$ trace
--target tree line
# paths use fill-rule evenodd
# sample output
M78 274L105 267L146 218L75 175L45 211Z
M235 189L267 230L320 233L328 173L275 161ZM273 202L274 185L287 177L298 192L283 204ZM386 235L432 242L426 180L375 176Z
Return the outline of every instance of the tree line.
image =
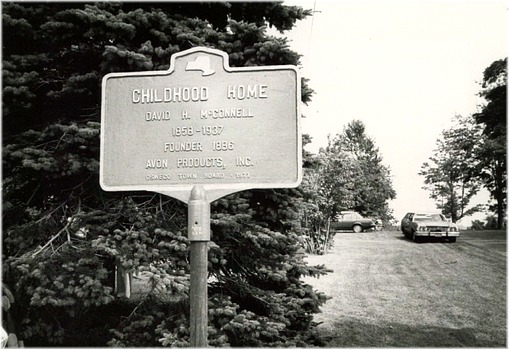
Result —
M477 113L467 116L455 115L454 120L454 126L442 132L436 143L436 148L427 162L423 163L419 174L424 177L425 188L431 192L430 197L435 200L438 208L454 222L464 217L485 209L485 205L470 206L471 199L483 188L487 189L494 203L488 206L488 210L496 214L496 228L501 229L505 226L506 219L507 193L507 78L507 58L494 61L484 72L479 96L483 97L485 101Z
M392 177L390 168L383 163L383 158L373 139L366 132L364 123L359 120L353 120L344 127L343 132L334 136L329 135L327 146L320 149L317 155L305 153L304 174L302 188L304 192L304 204L301 210L302 214L302 225L306 234L306 246L308 251L321 254L325 252L332 243L334 233L330 232L329 225L341 211L353 210L367 217L371 217L381 222L384 226L388 226L393 219L392 211L389 207L389 200L396 198L396 193L392 185Z

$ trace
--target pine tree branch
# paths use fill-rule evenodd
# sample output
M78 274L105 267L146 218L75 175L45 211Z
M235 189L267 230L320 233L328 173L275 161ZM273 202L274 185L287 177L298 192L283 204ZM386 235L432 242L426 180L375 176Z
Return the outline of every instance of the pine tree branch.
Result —
M69 228L73 222L75 218L71 218L63 228L56 234L43 246L39 248L36 252L32 254L32 259L44 250L49 246L52 246L53 241L55 241L61 234L65 232L67 233L68 240L70 243L70 235ZM54 252L60 248L60 247L53 251Z

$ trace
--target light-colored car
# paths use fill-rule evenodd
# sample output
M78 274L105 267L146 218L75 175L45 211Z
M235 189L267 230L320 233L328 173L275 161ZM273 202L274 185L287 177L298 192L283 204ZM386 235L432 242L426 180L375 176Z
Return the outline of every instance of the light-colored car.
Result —
M357 233L362 232L365 230L377 227L375 221L369 218L365 218L357 212L353 211L343 211L336 215L335 219L330 223L330 229L334 231L343 230L352 230Z
M460 232L456 224L447 219L443 214L436 213L408 212L401 222L401 230L406 237L417 241L422 238L430 237L446 238L449 242L455 242L460 235Z

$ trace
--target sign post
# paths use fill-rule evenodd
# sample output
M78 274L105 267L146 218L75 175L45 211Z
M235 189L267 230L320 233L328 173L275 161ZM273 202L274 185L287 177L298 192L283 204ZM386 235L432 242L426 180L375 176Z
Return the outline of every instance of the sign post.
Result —
M208 274L207 267L208 263L207 246L210 236L210 205L206 198L206 194L203 188L199 186L194 186L191 193L188 205L188 236L190 240L190 324L191 326L190 331L191 347L207 347L208 302L207 281Z
M252 188L281 188L298 186L302 177L301 163L300 98L300 78L295 66L274 66L230 68L227 52L202 47L198 47L172 55L169 71L110 73L103 78L102 96L100 176L101 187L108 191L148 191L160 193L180 200L188 204L188 236L190 243L191 274L190 295L191 347L207 347L207 245L210 238L210 203L228 194Z

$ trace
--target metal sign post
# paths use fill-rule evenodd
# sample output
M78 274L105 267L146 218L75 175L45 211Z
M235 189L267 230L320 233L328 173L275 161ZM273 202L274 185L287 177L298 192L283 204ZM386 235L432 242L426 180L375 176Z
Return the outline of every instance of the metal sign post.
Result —
M194 186L191 192L188 205L188 235L190 242L190 322L191 327L190 330L191 347L204 347L208 346L207 337L208 313L208 301L207 282L208 274L207 267L208 263L207 244L210 239L210 205L207 200L205 190L200 186Z
M191 276L190 293L190 321L191 347L207 347L207 244L210 239L210 203L228 194L252 188L285 188L298 186L302 178L302 144L300 128L300 79L296 66L273 66L230 68L227 52L202 47L198 47L172 55L169 71L110 73L103 78L102 95L100 176L101 187L107 191L148 191L160 193L180 200L188 204L188 236L190 243Z

